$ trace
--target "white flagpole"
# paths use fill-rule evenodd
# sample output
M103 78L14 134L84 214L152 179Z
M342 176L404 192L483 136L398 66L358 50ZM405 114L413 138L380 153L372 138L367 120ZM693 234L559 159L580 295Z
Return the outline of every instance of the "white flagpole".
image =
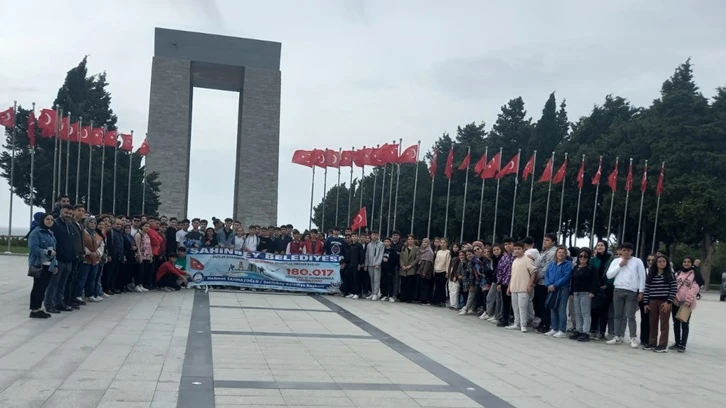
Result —
M114 149L114 161L113 184L113 191L112 210L112 214L116 215L116 206L117 174L117 159L118 141L116 141L116 145ZM116 136L118 139L118 134L117 132Z
M142 215L145 214L145 200L147 185L146 187L147 166L146 160L147 160L145 155L144 158L144 171L143 175L142 192L142 207L141 211ZM105 151L105 146L104 149ZM99 212L101 211L100 209Z
M636 249L635 253L637 258L639 255L639 251L638 253L640 242L641 231L642 221L642 216L643 206L645 191L641 191L641 198L639 214L638 228L637 232ZM647 177L647 168L648 160L645 160L644 169L644 173L643 175ZM646 177L646 183L647 179ZM642 178L641 181L642 184Z
M398 195L400 175L400 168L401 168L400 164L397 164L397 172L396 183L394 203L392 230L396 230L397 210ZM402 138L400 138L399 141L399 154L400 154L402 142Z
M33 220L34 193L34 173L35 145L31 149L31 157L30 180L30 206L29 204L30 212L30 217L29 219ZM35 101L32 104L32 112L34 118L35 116Z
M467 197L468 183L469 165L467 165L465 177L465 184L463 200L462 209L462 214L461 227L460 238L459 242L463 242L464 229L465 221L466 199ZM470 157L470 147L469 145L466 157Z
M372 172L374 176L374 181L372 199L371 207L370 224L370 230L374 230L375 212L376 193L377 185L377 175L376 168L374 165ZM380 148L380 145L377 145L376 149L376 153L378 153L378 149Z
M379 209L379 222L378 229L381 236L383 236L382 229L383 231L383 223L382 225L383 215L384 202L385 192L385 185L387 170L387 164L385 164L383 174L381 186L381 193Z
M551 195L552 179L554 176L554 160L555 152L552 152L550 163L550 174L548 192L546 204L545 219L544 226L544 230L543 234L547 234L547 227Z
M361 173L360 192L360 208L364 207L363 206L363 193L364 191L363 186L363 182L365 175L365 170L364 172L365 165L365 163L362 167L361 165ZM365 145L364 148L365 150Z
M9 216L8 227L7 248L7 252L11 253L12 222L14 190L13 186L14 176L15 146L17 123L17 101L14 101L13 106L13 115L14 121L11 136L11 160L9 184Z
M600 181L601 176L602 178L602 155L599 159L599 164L598 171L600 171L600 175L598 178L598 183L596 186L596 191L594 204L593 209L593 213L592 220L590 228L590 236L589 247L593 249L594 243L595 229L595 225L597 209Z
M562 237L562 243L564 244L566 240L564 235L565 233L562 227L563 208L564 200L564 196L566 176L566 170L561 183L561 199L559 216L558 225L558 238L561 233ZM568 153L565 153L565 166L566 166L568 155Z
M387 217L386 236L390 236L389 235L391 224L391 213L393 193L393 177L395 166L392 162L392 167L390 175L389 189L388 200L388 212ZM398 149L398 157L400 157L401 145L399 142ZM393 142L395 145L395 140Z
M661 196L660 194L657 194L657 202L655 218L654 225L653 233L653 237L651 249L651 253L654 253L656 248L656 236L658 220L659 212L659 207ZM665 162L662 162L661 173L662 174L664 170L664 166ZM660 181L660 175L659 177L659 183Z
M519 167L519 163L521 160L521 149L518 149L517 160L517 167L515 177L515 181L513 199L512 209L512 213L509 236L512 237L513 235L513 229L515 217L516 199L517 195L518 183Z
M415 167L415 175L413 195L412 209L411 220L410 233L413 234L414 230L415 209L416 199L417 186L419 169L419 165L418 161L421 141L419 140L417 143L417 147ZM400 168L399 171L400 174Z
M56 189L57 195L61 195L62 177L63 173L62 172L62 141L59 137L58 144L58 158L57 167L58 165L57 187ZM63 111L61 108L61 126L63 119Z
M79 186L80 174L81 152L81 146L83 138L82 139L83 133L82 119L83 118L79 117L79 125L78 127L79 131L77 151L77 158L76 175L75 198L75 204L79 203ZM89 140L91 136L89 133Z
M532 177L530 189L529 201L527 221L526 236L529 236L531 216L531 212L533 195L533 187L535 183L536 156L537 152L535 149L533 152L532 164L532 168L530 176Z
M447 239L448 239L447 231L448 227L448 223L449 205L450 194L451 178L447 177L448 178L447 191L446 206L445 215L445 219L444 232L443 237ZM452 178L453 176L453 168L452 170ZM448 159L447 157L447 161L448 163ZM446 168L445 171L447 170Z
M315 173L315 165L313 165L312 167L312 171L311 192L310 206L309 217L309 225L308 230L311 230L312 228L313 211L314 195Z
M133 161L133 153L131 150L129 153L129 169L128 173L127 196L127 206L126 215L130 217L131 216L130 211L131 186L131 173ZM133 131L132 129L130 133L132 141L133 141Z
M320 233L324 236L328 236L326 235L325 226L325 220L327 188L327 164L326 162L326 166L324 169L324 183L323 190L322 211L322 215L320 229Z
M336 198L335 217L335 221L334 226L338 226L339 206L340 186L340 182L341 172L339 163L341 154L342 154L342 148L339 148L338 163L338 177L336 187Z
M56 198L57 174L57 158L58 154L57 150L58 146L58 142L60 135L60 128L62 121L62 110L58 105L54 106L56 121L55 119L54 132L54 147L53 170L52 193L51 202L54 202Z
M580 209L581 197L582 189L580 189L578 184L579 193L578 191L578 196L576 212L576 218L574 228L574 233L575 241L577 238L578 227L579 221ZM583 153L582 158L581 166L584 170L584 166L585 156ZM582 182L584 186L584 171L582 175L583 179ZM579 169L578 172L579 174Z
M480 201L479 214L478 225L477 240L479 240L481 236L482 218L483 203L485 183L485 179L482 177L482 183L480 195ZM485 152L484 156L485 158L484 169L480 173L480 177L481 174L486 168L488 157L488 146L485 146Z
M351 224L351 207L352 203L353 183L353 171L354 163L352 162L352 158L355 154L355 148L353 147L351 151L350 177L349 191L348 208L348 212L347 225L350 226Z
M68 127L69 137L66 144L67 149L66 150L66 157L65 176L64 193L69 195L69 178L70 156L70 147L71 117L71 112L68 112Z
M90 138L89 143L89 149L88 168L87 191L87 195L85 200L86 208L87 212L91 213L90 205L91 199L91 179L92 161L92 157L93 149L92 151L93 143L93 120L91 120L90 125L90 131L91 133L89 137Z
M624 242L625 238L625 232L627 221L628 208L629 198L630 191L626 188L626 195L624 210L623 222L623 226L622 231L620 237L620 243ZM629 163L628 174L630 174L630 170L632 166L632 158L630 158ZM626 186L627 188L627 180L626 182ZM631 190L632 188L632 184L630 188Z
M103 128L103 140L101 148L102 148L102 159L100 177L100 189L99 210L99 214L103 214L103 201L105 164L106 141L105 139L107 130L105 125ZM145 183L146 181L146 170L144 173L144 188L142 196L145 197L145 193L146 187ZM146 159L144 165L146 169ZM144 203L142 203L142 208L143 210Z
M611 200L609 214L607 230L606 242L610 243L611 224L614 201L615 191L611 191ZM619 161L619 157L616 157L616 168L617 166Z
M431 218L432 212L432 207L434 190L435 172L432 176L431 184L430 201L428 216L427 228L427 232L426 237L430 237Z
M492 243L496 242L496 229L497 225L498 205L498 200L500 183L500 179L497 174L497 183L495 198L495 205L494 216L492 236ZM500 146L498 165L497 173L501 170L501 166L502 152L503 148Z

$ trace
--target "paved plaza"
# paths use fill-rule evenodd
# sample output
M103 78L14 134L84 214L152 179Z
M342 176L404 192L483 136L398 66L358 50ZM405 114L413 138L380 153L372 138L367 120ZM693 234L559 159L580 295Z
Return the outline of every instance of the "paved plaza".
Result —
M25 276L26 258L0 255L0 302L5 308L0 320L0 408L71 408L342 407L480 407L491 408L516 407L723 407L722 377L726 366L726 303L719 303L715 293L706 294L694 313L687 353L659 354L596 342L582 343L516 331L506 331L472 316L460 316L447 309L407 304L354 300L337 297L280 294L270 292L212 291L151 292L119 295L46 320L28 319L28 303L31 279Z

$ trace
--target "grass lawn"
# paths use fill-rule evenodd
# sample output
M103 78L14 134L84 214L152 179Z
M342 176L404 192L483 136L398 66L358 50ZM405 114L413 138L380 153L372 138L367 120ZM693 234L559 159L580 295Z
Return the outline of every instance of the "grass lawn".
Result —
M26 246L11 246L10 248L10 252L20 254L27 254L28 252L28 247ZM7 250L7 246L5 245L0 245L0 252L6 252Z

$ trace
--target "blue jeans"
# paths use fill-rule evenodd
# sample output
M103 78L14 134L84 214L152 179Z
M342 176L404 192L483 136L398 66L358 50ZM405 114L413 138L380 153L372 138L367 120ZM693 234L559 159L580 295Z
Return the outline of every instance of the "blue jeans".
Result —
M46 290L44 303L46 308L59 308L65 305L64 302L64 298L63 294L66 282L72 270L72 262L58 262L57 266L58 272L51 275L50 281Z
M80 267L78 277L76 282L75 295L76 297L81 298L84 296L84 288L85 290L85 296L89 297L94 296L93 290L94 288L96 272L99 266L93 265L87 263L83 263Z
M95 283L94 287L93 296L102 297L103 297L103 293L101 281L102 276L104 272L104 264L98 264L97 267L95 279Z
M555 309L550 309L551 317L551 326L552 330L559 331L565 333L567 330L567 313L566 309L568 304L569 288L555 289L560 292L560 295Z

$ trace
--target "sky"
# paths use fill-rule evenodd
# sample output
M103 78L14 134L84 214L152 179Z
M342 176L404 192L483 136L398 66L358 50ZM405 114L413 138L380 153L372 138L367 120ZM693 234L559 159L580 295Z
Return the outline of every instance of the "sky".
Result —
M444 131L454 134L458 125L484 121L489 129L501 107L510 99L523 96L529 114L536 120L550 92L566 99L570 121L587 114L609 94L625 97L638 106L647 106L658 96L661 84L679 64L691 56L698 85L706 96L712 96L716 87L726 85L726 26L722 23L726 2L719 0L699 0L698 7L676 0L586 2L571 0L499 2L468 0L449 2L430 0L261 0L74 0L72 7L63 2L44 0L29 2L0 0L4 18L0 30L0 111L17 100L25 106L50 107L67 72L87 54L89 74L105 71L120 131L135 130L135 147L139 147L148 122L148 102L155 27L160 27L282 42L282 84L278 222L307 227L310 197L311 170L289 163L294 149L367 147L401 138L405 147L420 140L425 152ZM192 140L189 215L210 218L231 216L238 97L236 93L195 89ZM16 197L12 221L16 231L27 229L30 209ZM5 179L0 180L0 227L8 224L9 190ZM320 170L315 179L315 202L323 196L323 178ZM215 178L205 177L209 164L214 162ZM336 173L328 175L328 189L337 181Z

